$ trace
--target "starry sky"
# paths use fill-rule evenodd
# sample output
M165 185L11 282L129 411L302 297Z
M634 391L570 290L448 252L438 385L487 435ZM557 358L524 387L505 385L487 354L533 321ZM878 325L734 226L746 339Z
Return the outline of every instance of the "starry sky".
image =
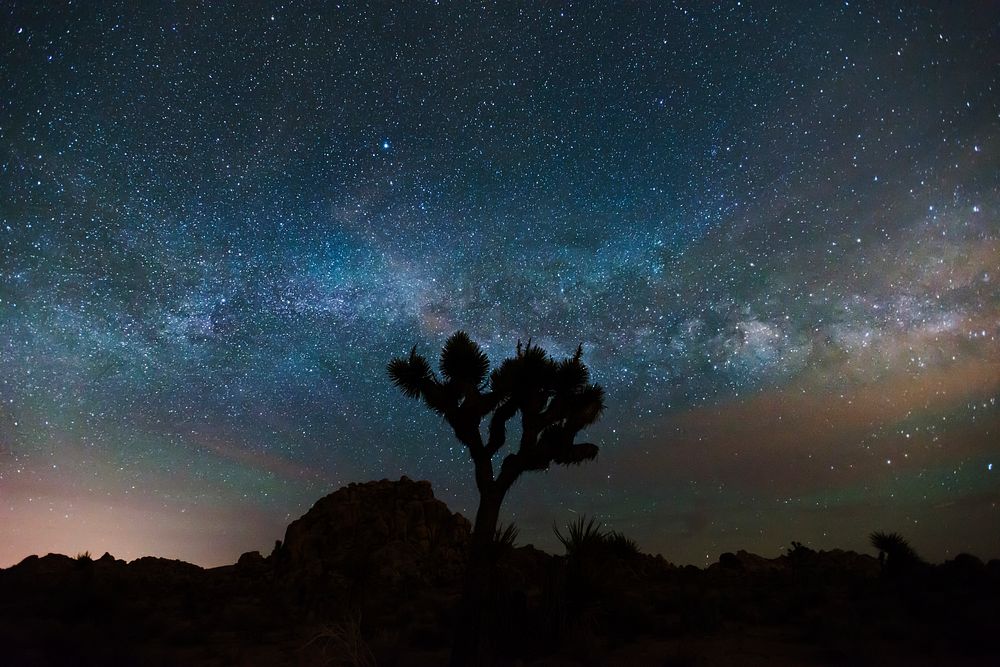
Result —
M34 553L109 552L128 559L151 553L216 566L270 546L316 499L349 482L405 475L433 482L437 497L471 517L476 498L467 456L438 418L392 389L384 364L414 345L433 358L449 333L465 328L498 362L528 335L558 356L580 344L609 401L605 418L584 435L603 446L594 464L527 475L511 490L502 519L519 523L521 541L556 551L551 525L590 514L674 562L704 564L740 548L775 557L796 540L816 548L867 548L871 530L898 530L931 561L970 551L986 558L1000 555L1000 7L990 2L540 2L9 2L0 11L0 567Z

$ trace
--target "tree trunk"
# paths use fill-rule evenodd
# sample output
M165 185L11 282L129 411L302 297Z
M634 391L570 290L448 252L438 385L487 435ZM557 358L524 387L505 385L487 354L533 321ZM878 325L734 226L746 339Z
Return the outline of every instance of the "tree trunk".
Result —
M490 662L489 614L490 592L492 587L493 561L494 556L492 546L498 522L500 509L505 493L498 489L490 489L480 494L480 501L471 538L471 545L462 598L459 607L459 614L456 624L450 663L451 667L482 667Z
M498 523L500 509L503 499L503 494L491 489L489 493L481 494L479 506L477 510L476 518L471 537L473 554L485 555L494 539Z

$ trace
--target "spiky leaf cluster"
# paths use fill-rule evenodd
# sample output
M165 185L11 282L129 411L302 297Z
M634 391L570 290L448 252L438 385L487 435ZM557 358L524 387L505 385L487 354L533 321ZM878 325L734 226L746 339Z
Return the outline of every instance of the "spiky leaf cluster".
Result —
M894 532L888 533L881 531L874 531L870 536L871 545L875 548L890 555L904 553L908 553L913 551L907 540L898 533Z
M439 365L442 376L449 382L459 385L479 388L484 384L489 370L490 362L484 351L463 331L458 331L447 340L442 351Z
M602 524L593 517L588 519L585 515L581 515L567 526L567 531L565 535L554 525L553 530L557 538L566 550L567 555L572 556L581 554L595 549L603 541L604 535Z
M519 534L519 530L514 522L509 524L498 526L494 536L494 541L497 546L504 549L511 549L515 547L516 541Z
M590 382L590 372L582 358L582 346L569 358L557 361L538 345L518 343L515 355L506 359L491 372L488 356L464 331L458 331L447 340L442 350L438 376L425 358L412 349L408 357L393 358L387 369L393 383L409 397L420 398L451 425L458 439L468 447L474 460L487 460L506 444L506 424L517 415L521 416L522 436L516 452L505 459L498 482L508 486L522 471L546 469L550 464L577 464L597 457L597 445L573 442L579 432L599 419L604 409L604 393L601 387ZM479 426L489 417L487 439L483 439Z
M565 535L554 525L553 530L557 538L566 550L566 554L571 558L594 557L608 556L618 558L626 558L640 554L638 546L633 540L620 531L605 531L602 524L592 517L588 519L585 515L581 515L567 526L567 531Z
M425 358L416 353L415 345L407 358L394 358L389 363L387 369L394 385L402 391L408 398L419 398L426 389L428 384L433 381L433 373Z
M919 556L906 539L899 534L894 532L888 533L880 531L874 531L869 537L871 545L879 550L880 561L884 558L885 572L891 575L898 574L911 570L922 562Z
M599 385L591 384L589 370L582 360L582 346L570 358L560 361L554 360L540 347L529 341L525 347L518 343L516 356L506 360L491 374L490 388L494 396L503 404L514 408L521 413L524 431L529 437L522 440L519 452L527 469L543 469L551 462L562 464L578 463L595 457L598 451L594 445L574 445L573 440L580 431L598 420L604 410L604 391Z

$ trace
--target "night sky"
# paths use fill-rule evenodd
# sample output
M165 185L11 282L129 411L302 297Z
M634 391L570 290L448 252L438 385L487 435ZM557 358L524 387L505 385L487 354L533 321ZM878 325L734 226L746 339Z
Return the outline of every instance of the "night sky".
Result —
M704 564L740 547L774 557L796 540L813 547L864 550L871 530L899 531L931 561L970 551L986 559L1000 555L1000 6L993 2L674 3L386 3L58 2L4 1L0 18L0 567L34 553L157 554L214 566L270 546L315 500L349 482L404 475L432 481L437 497L471 517L476 499L468 457L441 420L391 387L384 365L414 345L433 359L450 332L467 329L497 363L528 335L558 356L582 344L596 380L608 390L606 417L583 435L603 447L596 463L525 475L511 491L501 519L519 524L520 541L556 551L552 528L586 512L674 562Z

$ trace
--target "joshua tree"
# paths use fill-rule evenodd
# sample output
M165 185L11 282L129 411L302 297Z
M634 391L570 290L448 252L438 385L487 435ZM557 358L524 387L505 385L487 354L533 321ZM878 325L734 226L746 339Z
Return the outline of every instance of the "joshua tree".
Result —
M880 531L876 531L870 534L870 544L879 551L878 559L883 572L887 575L896 575L911 569L920 562L920 558L907 541L898 532L887 533Z
M599 450L595 444L574 442L579 432L599 419L604 409L603 388L590 382L589 370L582 360L582 346L569 358L557 362L537 345L517 343L516 353L491 371L488 356L465 332L459 331L448 338L440 355L440 378L414 346L408 357L395 358L387 365L391 379L408 397L421 398L430 409L443 417L472 458L479 501L472 536L468 581L460 623L471 627L460 628L452 658L453 664L475 664L482 659L481 606L489 580L489 557L496 532L500 509L506 493L523 472L548 469L551 464L578 464L595 458ZM508 423L520 414L521 434L517 449L504 457L497 473L494 468L494 458L506 444ZM487 421L485 437L482 422Z

